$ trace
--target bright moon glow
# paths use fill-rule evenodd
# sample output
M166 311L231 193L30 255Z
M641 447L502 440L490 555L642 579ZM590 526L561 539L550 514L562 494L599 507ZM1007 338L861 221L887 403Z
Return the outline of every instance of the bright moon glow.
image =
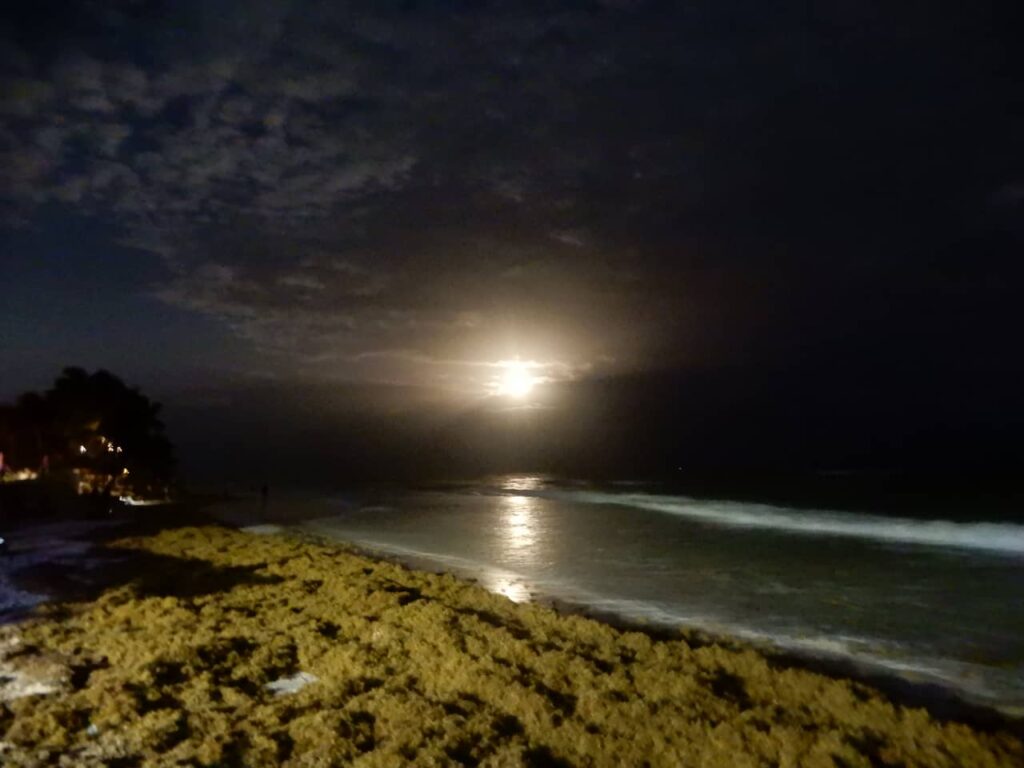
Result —
M498 393L507 396L519 399L524 398L530 393L536 382L535 378L530 374L527 364L515 361L506 363L498 384Z

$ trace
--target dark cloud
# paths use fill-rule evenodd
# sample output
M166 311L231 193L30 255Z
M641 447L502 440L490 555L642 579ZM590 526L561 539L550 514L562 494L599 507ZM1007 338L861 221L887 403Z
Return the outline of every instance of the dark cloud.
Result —
M551 375L678 366L760 365L766 360L819 361L840 348L896 358L916 343L932 361L943 346L980 335L977 354L995 354L990 327L1012 323L1004 289L991 278L1020 243L1020 134L1011 42L986 9L943 15L938 7L894 8L843 2L784 8L752 3L581 2L261 2L36 3L16 11L4 45L0 135L0 204L9 226L33 226L38 210L54 204L107 222L119 242L161 256L167 278L147 290L163 302L216 320L265 356L266 365L316 375L477 387L483 363L518 354L550 364ZM971 315L965 328L942 317L958 305ZM932 338L913 340L923 316L934 321Z

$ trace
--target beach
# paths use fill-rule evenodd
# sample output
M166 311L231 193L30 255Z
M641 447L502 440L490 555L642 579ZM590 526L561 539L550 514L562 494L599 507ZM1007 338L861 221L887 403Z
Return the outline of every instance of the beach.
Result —
M252 532L205 524L112 540L102 546L117 576L69 601L47 603L0 629L0 758L5 765L437 765L1010 766L1024 763L1024 744L1010 731L937 720L924 709L901 706L866 684L778 663L749 648L653 637L535 604L519 604L452 575L414 571L395 563L265 529Z

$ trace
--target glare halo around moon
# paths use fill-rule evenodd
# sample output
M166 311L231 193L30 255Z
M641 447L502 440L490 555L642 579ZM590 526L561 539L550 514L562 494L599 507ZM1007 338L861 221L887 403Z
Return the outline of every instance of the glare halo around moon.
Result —
M517 399L523 399L529 395L536 383L536 379L531 375L528 365L519 361L510 361L502 364L502 370L497 389L498 394Z

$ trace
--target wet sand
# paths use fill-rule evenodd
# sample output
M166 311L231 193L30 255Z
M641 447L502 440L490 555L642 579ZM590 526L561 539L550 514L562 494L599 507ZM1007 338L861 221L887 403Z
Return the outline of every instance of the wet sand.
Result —
M277 535L257 535L217 526L196 526L115 541L103 549L112 556L105 582L76 594L76 602L52 603L0 631L0 711L0 763L7 765L482 765L861 766L1024 766L1024 744L1009 731L938 720L923 709L901 706L866 684L779 664L748 648L663 639L537 605L518 604L451 575L415 571L357 553ZM16 686L36 685L51 692L13 698Z

